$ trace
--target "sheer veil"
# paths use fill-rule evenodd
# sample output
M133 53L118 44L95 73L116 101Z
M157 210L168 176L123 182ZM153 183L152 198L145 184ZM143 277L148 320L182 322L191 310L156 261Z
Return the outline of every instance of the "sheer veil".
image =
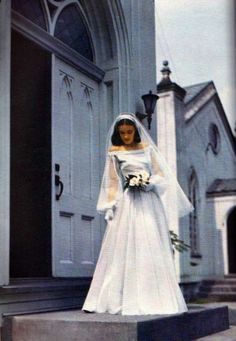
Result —
M175 207L179 217L181 217L189 213L194 209L178 182L176 177L168 165L163 156L145 128L133 113L121 113L114 121L108 132L106 144L106 159L104 173L102 179L99 197L97 205L97 209L99 213L104 213L107 209L116 207L119 203L120 198L123 192L123 186L122 179L119 172L119 166L116 157L116 153L111 151L112 144L111 139L116 124L119 120L128 119L134 122L139 133L144 150L151 159L154 171L153 177L155 177L155 182L154 191L160 196L167 214L173 207L168 207L169 203ZM167 199L171 197L171 201Z

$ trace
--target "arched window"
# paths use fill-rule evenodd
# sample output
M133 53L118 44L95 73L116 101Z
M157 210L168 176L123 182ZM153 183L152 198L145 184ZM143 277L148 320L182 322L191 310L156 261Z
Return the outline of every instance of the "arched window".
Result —
M220 135L219 130L216 124L215 123L211 123L209 127L208 133L209 135L209 145L210 145L212 150L214 154L218 154L220 149Z
M199 211L198 202L198 182L196 173L194 169L192 168L190 173L189 182L189 197L191 202L194 207L194 211L190 213L190 223L189 230L190 236L191 256L193 257L200 256L200 243L199 232L198 215Z
M47 30L43 8L40 0L12 0L12 9L19 13L31 21L45 30Z
M72 4L65 7L62 11L58 18L55 29L54 36L62 41L83 56L88 59L92 61L94 60L91 40L86 26L83 17L79 11L78 5Z
M52 17L59 12L54 31L54 37L58 39L71 48L90 61L94 61L92 40L83 15L76 1L67 5L65 0L61 1L57 0L58 3L63 2L53 7L54 11ZM47 20L52 21L52 18L46 19L46 14L47 12L45 6L48 7L50 13L50 3L45 3L41 0L12 0L12 9L43 29L47 31Z

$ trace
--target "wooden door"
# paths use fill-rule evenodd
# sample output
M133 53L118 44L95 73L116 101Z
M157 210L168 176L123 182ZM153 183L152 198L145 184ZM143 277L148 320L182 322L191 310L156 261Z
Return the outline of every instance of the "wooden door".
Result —
M52 66L52 175L52 243L53 265L53 276L60 277L92 276L98 255L101 240L99 220L96 210L96 204L99 187L99 129L98 106L98 84L71 66L70 66L53 55Z

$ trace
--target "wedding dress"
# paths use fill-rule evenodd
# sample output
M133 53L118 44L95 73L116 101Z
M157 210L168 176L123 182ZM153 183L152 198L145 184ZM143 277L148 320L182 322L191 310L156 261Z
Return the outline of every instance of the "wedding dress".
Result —
M121 190L113 205L114 211L114 218L108 222L103 239L100 253L89 291L82 309L88 311L102 313L107 312L112 314L133 315L158 314L173 314L187 311L187 307L177 280L174 264L174 258L169 233L169 227L161 197L162 193L168 185L155 164L153 157L155 151L150 144L141 149L129 150L121 150L108 152L107 159L107 169L113 182L116 178L117 184L112 186L120 186ZM144 170L150 175L154 185L154 189L147 192L141 189L124 189L125 180L128 175L136 173Z

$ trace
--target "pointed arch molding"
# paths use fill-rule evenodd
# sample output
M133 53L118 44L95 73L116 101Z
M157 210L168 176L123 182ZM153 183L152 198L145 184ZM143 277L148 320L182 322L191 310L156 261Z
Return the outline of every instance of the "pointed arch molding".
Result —
M80 1L87 16L89 24L92 28L93 40L96 45L97 57L97 61L100 65L104 60L114 59L114 62L128 66L130 63L130 47L126 22L122 6L120 0L102 0L98 1L88 0L82 0Z
M41 46L45 49L53 53L60 58L60 59L74 67L90 77L91 78L99 82L103 79L105 73L102 69L98 67L93 63L69 47L59 40L55 39L55 38L32 23L28 20L17 13L13 11L12 16L12 28L34 42Z
M131 45L129 40L128 29L126 23L126 19L121 0L102 0L98 1L90 0L80 0L82 6L87 16L89 24L92 29L92 37L96 53L96 64L104 70L106 71L104 82L113 84L116 95L115 103L113 109L115 112L119 112L123 108L130 108L131 98L132 98L131 87L131 75L132 71L131 52Z
M25 1L24 2L17 0L11 0L11 5L12 9L21 14L43 29L48 31L48 24L46 12L45 7L42 1L38 0L34 2L33 6L32 7L32 2L28 1L29 2Z
M50 51L66 62L70 64L97 81L101 81L104 77L106 70L125 67L126 70L129 70L130 62L130 47L127 28L125 18L120 0L102 0L98 1L90 0L82 0L78 1L72 0L57 1L53 0L41 0L45 5L45 11L46 12L49 33L33 23L29 20L13 10L12 11L12 28L49 51ZM62 42L51 35L54 31L57 17L60 15L61 11L57 10L60 6L64 5L62 9L67 5L77 3L84 18L93 43L94 55L94 63L85 58ZM127 80L129 79L129 72L125 72Z

